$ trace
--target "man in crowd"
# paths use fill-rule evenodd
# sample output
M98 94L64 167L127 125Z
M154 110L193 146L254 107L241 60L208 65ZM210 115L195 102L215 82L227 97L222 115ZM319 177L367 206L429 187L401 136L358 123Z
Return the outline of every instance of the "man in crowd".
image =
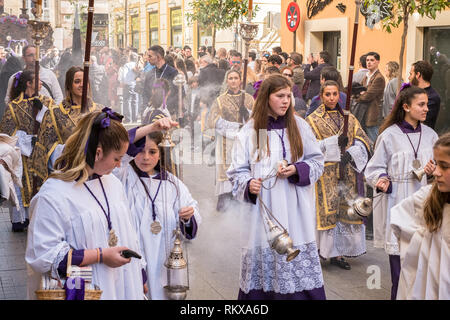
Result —
M288 62L288 66L292 68L293 70L293 75L292 79L293 81L298 87L301 90L303 87L305 79L304 78L304 71L302 67L302 63L303 57L300 53L292 52L287 62Z
M165 53L163 48L159 45L155 45L150 47L148 51L148 61L156 68L154 68L145 74L143 97L144 106L147 106L150 100L152 93L153 84L156 79L166 79L169 83L171 88L170 93L167 100L167 106L171 114L177 114L178 106L178 87L173 84L173 81L178 72L176 69L170 66L165 62L164 55Z
M436 123L440 108L441 100L439 94L432 87L430 83L433 75L433 67L429 62L425 61L418 61L412 64L409 75L409 80L411 84L419 87L424 89L427 93L428 97L428 112L424 124L434 129Z
M358 82L356 83L362 84L363 81L365 77L369 71L367 68L366 59L366 55L362 55L359 60L359 69L353 76L353 82Z
M43 67L40 67L39 76L42 86L39 93L42 95L48 96L54 100L56 104L62 103L63 98L63 94L56 76L53 71ZM24 61L25 65L25 70L35 70L35 63L36 49L34 45L30 45L23 48L22 53L22 57ZM14 81L16 73L9 78L8 85L7 93L5 99L5 104L8 105L10 101L9 93Z
M129 122L133 123L138 121L138 117L140 117L139 110L139 97L136 91L136 79L139 74L138 65L137 67L138 55L132 51L129 55L128 62L124 66L120 68L119 72L118 79L123 89L123 94L124 106L123 111L125 118L125 122Z
M225 76L225 70L219 69L215 63L214 65L213 59L208 55L204 55L199 59L200 71L198 79L198 84L200 89L204 89L204 93L205 99L208 103L209 107L213 101L219 94L221 86Z
M183 54L185 60L190 59L188 60L193 60L194 62L194 57L192 55L192 50L189 46L185 45L187 46L184 46L182 54Z
M236 69L241 72L242 72L243 68L242 63L242 54L239 52L235 50L232 50L230 53L230 64L231 68Z
M378 68L380 60L380 55L375 52L369 52L366 56L366 62L368 73L363 81L362 85L367 88L367 91L361 93L360 98L356 101L368 104L368 110L367 108L365 123L361 123L363 127L370 139L374 142L377 138L379 126L382 119L382 102L385 86L385 80Z
M279 55L283 52L281 48L282 47L277 46L276 48L275 46L272 50L272 55Z
M277 67L279 69L282 63L282 58L278 55L271 55L268 59L268 65L271 66Z
M219 60L227 60L227 50L224 48L220 48L217 50L217 54L216 59Z

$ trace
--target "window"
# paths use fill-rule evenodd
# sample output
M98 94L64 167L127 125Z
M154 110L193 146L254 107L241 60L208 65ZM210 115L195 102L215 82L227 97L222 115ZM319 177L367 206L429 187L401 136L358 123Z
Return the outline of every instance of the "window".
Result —
M116 44L118 48L123 48L124 46L124 19L122 18L118 18L116 21L116 28L115 26L116 34Z
M139 51L139 42L140 44L139 37L139 17L138 15L134 15L132 16L131 17L131 43L132 47L138 49Z
M182 47L182 13L181 8L173 8L175 9L171 9L170 13L171 31L171 45L174 47Z
M153 12L149 13L149 45L148 47L159 44L159 37L158 33L159 25L159 16L158 12Z
M213 32L212 27L210 27L206 29L199 27L198 28L198 44L197 48L201 47L199 46L204 46L209 47L207 46L212 46L212 40Z

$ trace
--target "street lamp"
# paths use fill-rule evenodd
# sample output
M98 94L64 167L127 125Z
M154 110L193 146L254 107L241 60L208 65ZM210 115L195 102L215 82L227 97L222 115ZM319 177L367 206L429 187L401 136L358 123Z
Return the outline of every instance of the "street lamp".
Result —
M35 71L35 78L39 79L40 54L40 47L43 41L47 35L50 29L50 23L46 21L42 21L42 0L32 0L35 4L35 10L32 11L35 16L35 20L28 21L28 23L32 29L32 34L31 36L34 42L36 48ZM39 96L39 81L35 81L35 94Z
M253 7L252 0L249 0L249 7L247 15L247 22L240 23L240 34L245 43L244 67L243 74L243 88L245 91L247 79L247 72L248 64L249 50L250 42L256 37L258 30L258 25L251 22L252 16Z

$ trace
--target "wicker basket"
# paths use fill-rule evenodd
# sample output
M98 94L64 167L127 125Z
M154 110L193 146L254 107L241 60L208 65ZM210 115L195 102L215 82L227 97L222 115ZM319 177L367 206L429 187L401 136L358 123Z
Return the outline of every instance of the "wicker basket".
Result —
M35 293L38 300L66 300L66 293L64 289L55 289L53 290L36 290ZM85 289L85 295L84 300L100 300L101 295L103 290L89 290ZM70 249L68 253L67 270L67 277L71 276L70 275L70 269L72 261L72 249Z

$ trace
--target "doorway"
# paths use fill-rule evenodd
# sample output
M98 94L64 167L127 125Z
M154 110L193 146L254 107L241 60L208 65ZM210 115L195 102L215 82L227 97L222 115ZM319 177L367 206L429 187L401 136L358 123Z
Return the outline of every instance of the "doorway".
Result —
M444 26L440 27L424 27L423 50L423 59L431 63L434 72L431 81L431 86L439 93L441 100L441 106L435 128L436 132L441 133L445 132L450 129L450 48L450 26Z
M328 32L323 32L323 50L328 52L330 54L331 58L330 64L331 64L336 67L340 72L341 70L341 32L339 31L330 31Z

